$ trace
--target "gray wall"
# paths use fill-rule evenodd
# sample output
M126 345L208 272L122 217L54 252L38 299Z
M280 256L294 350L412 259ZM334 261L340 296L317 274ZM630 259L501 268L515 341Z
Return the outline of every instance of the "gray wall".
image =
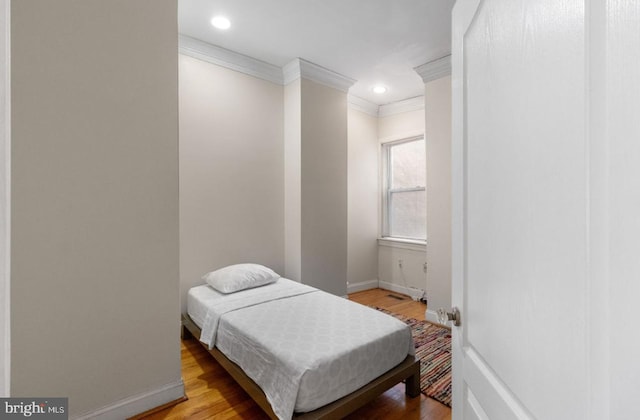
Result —
M9 190L9 150L8 146L9 140L9 125L7 120L10 104L8 95L9 85L7 63L9 62L8 39L8 26L9 12L6 6L8 0L0 0L0 397L8 396L10 383L9 372L10 368L9 327L10 309L9 274L9 213L9 202L6 198Z
M183 311L186 311L186 293L190 287L203 283L200 277L207 272L229 264L252 262L264 264L284 276L284 190L283 87L272 83L187 56L179 55L180 135L180 271Z
M178 298L178 195L177 6L175 0L81 0L20 0L12 2L12 152L11 391L13 396L68 396L72 415L94 410L123 398L180 381L179 311Z

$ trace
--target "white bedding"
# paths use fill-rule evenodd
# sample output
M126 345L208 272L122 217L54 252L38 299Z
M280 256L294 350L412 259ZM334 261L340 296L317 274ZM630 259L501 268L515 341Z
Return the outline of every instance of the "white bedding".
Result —
M283 278L271 285L227 295L220 294L207 285L191 288L188 297L188 314L202 329L201 340L210 346L214 345L238 365L261 387L279 418L288 420L293 413L310 411L327 404L363 386L401 362L414 351L410 329L403 322L370 308Z

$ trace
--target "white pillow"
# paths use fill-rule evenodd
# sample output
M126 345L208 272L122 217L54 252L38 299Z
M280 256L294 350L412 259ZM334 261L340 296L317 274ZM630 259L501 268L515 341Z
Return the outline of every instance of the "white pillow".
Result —
M272 270L264 266L257 264L247 263L245 264L238 264L225 267L205 274L202 278L213 288L222 293L231 293L242 290L261 286L275 282L280 276Z

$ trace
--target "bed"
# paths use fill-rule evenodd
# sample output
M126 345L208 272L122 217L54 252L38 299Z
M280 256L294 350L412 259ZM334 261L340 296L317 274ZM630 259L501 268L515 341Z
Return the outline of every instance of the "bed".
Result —
M411 330L399 320L367 307L273 274L270 282L229 291L210 281L212 272L205 276L208 283L188 290L187 311L182 320L184 336L193 335L209 351L272 419L303 418L340 418L358 408L401 381L405 380L407 396L419 396L419 361L415 360ZM237 269L231 277L237 278Z

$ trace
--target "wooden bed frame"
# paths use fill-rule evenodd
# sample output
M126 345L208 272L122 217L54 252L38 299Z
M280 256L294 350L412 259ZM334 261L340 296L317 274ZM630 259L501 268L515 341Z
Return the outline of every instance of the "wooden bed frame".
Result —
M406 394L411 397L416 397L420 395L420 361L410 354L403 362L361 388L329 404L307 413L294 413L293 418L302 420L319 419L339 419L354 411L377 397L392 387L404 380L406 384ZM252 379L248 377L240 367L229 359L216 348L210 350L206 344L199 342L220 364L267 414L272 419L276 420L277 418L263 391ZM182 314L182 339L193 337L199 340L202 331L187 314Z

